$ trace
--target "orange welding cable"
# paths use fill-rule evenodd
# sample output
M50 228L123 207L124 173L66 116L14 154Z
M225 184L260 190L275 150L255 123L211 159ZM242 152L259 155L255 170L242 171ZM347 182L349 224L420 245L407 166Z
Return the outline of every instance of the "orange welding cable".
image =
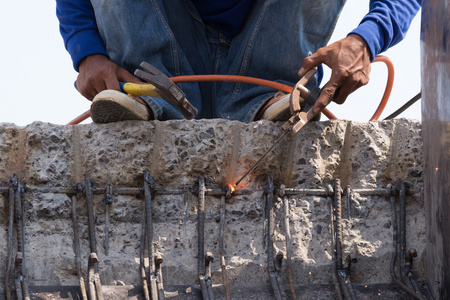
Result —
M213 75L192 75L172 77L171 80L176 83L191 82L219 81L234 82L239 82L268 87L271 88L288 93L292 93L293 87L288 85L268 80L257 78L245 76L235 75L223 75L215 74ZM337 117L333 114L325 107L321 112L329 119L337 119Z
M233 75L221 75L215 74L213 75L197 75L177 76L169 78L175 83L190 82L212 81L216 81L239 82L246 83L256 85L264 86L278 90L288 93L292 93L293 87L288 85L268 80L257 78L245 76ZM90 111L86 111L81 115L71 121L66 125L73 125L78 124L86 119L90 116ZM337 117L333 114L325 107L322 111L327 118L332 119L337 119Z
M385 91L378 107L374 114L369 121L377 121L381 115L388 102L393 87L394 77L394 67L392 61L387 57L385 56L380 55L376 56L373 62L382 62L386 64L388 71L388 76Z
M178 76L169 78L176 83L187 82L210 81L229 81L246 83L264 86L276 89L290 94L293 88L294 87L276 82L252 77L233 75L191 75L187 76ZM377 109L372 117L369 121L376 121L382 113L389 99L392 90L394 77L394 67L392 62L388 57L379 55L375 57L374 62L384 62L388 69L388 77L385 91L381 101ZM66 125L74 125L79 123L90 117L90 111L87 111L82 114L71 121ZM330 119L338 119L325 107L322 112Z

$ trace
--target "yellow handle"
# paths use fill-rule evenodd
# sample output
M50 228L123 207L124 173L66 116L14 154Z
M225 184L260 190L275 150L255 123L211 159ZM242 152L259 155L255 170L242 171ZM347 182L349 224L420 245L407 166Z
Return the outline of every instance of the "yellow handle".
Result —
M156 87L150 84L142 84L128 83L124 83L123 85L123 89L125 92L134 96L148 96L157 97L161 98L159 94L156 91Z

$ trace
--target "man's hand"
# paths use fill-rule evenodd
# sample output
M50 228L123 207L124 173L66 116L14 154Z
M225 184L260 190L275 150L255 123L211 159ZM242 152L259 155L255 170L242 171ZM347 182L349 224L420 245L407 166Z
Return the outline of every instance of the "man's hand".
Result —
M107 89L111 89L120 91L119 81L126 82L141 83L141 81L130 73L113 62L103 55L97 54L86 57L79 63L79 74L77 78L77 88L80 93L89 100L91 100L100 92Z
M371 66L370 56L368 47L366 43L359 35L352 34L328 46L318 49L316 53L304 59L302 67L299 72L299 75L302 76L310 69L323 63L327 65L332 71L329 82L325 85L316 103L313 108L313 112L317 114L332 100L339 104L344 103L348 95L360 87L368 83Z

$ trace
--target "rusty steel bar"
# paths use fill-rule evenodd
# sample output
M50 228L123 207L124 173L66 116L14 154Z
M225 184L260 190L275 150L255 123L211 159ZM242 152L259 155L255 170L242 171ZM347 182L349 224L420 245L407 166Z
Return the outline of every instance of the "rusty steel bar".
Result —
M209 297L207 283L207 276L203 275L199 275L199 279L200 283L202 298L204 300L209 300Z
M286 252L287 268L289 285L292 299L295 300L297 299L295 289L292 272L291 249L291 239L290 228L289 221L290 223L289 208L289 200L288 196L284 196L284 220L285 236Z
M16 262L18 265L18 278L21 288L21 293L24 300L30 300L30 296L28 286L26 279L26 271L25 248L25 224L24 226L25 218L24 216L25 214L24 208L25 200L24 198L25 188L24 184L19 184L18 191L15 196L16 200L16 219L17 225L18 245L18 249L17 256L21 255L20 256L20 260L16 258Z
M391 215L393 227L393 252L391 257L390 266L390 273L393 280L397 280L397 276L395 272L395 268L398 251L398 224L396 208L395 196L393 190L392 184L388 184L387 190L387 194L389 195L391 207Z
M77 272L77 276L79 281L82 298L82 300L87 300L86 287L85 288L84 278L82 277L81 264L80 251L79 236L78 231L77 208L77 197L78 196L74 195L70 198L72 198L72 221L74 236L74 243L75 257Z
M96 253L90 253L88 261L88 267L89 289L89 299L92 300L102 300L104 299L103 294L102 287L99 274L97 270L96 269L97 263L98 265L98 257Z
M267 268L269 277L272 287L274 294L275 300L281 300L283 299L279 284L278 275L275 268L275 262L273 250L273 238L275 225L274 218L274 187L272 179L269 175L267 181L267 186L265 194L267 201L267 217L268 221L267 248L267 253L268 257L267 262Z
M356 262L356 259L352 259L351 255L349 253L346 258L345 279L344 283L345 283L347 291L348 291L349 298L352 300L356 300L356 298L354 290L352 285L350 272L351 268L352 261L355 260Z
M337 267L337 271L342 270L342 205L341 190L340 181L339 179L335 179L334 184L334 199L336 222L336 228L335 232L336 238L336 247Z
M405 273L406 251L406 187L404 183L401 183L400 188L400 280L404 281Z
M158 298L156 281L155 272L155 268L153 258L153 234L152 211L152 204L151 206L152 198L152 191L155 185L154 178L150 174L148 170L144 170L144 188L145 206L146 214L147 236L147 243L149 263L149 275L148 277L150 281L150 295L152 300L157 300Z
M165 298L165 293L164 289L162 272L161 265L163 263L163 259L161 255L159 255L159 254L155 256L155 267L156 281L157 285L158 293L159 300L164 300Z
M226 196L221 196L220 213L219 239L219 249L221 268L223 284L223 288L224 286L226 300L231 300L231 296L230 291L228 284L226 265L225 259L224 242L224 228L225 224L226 202Z
M390 271L392 279L394 282L411 296L416 299L425 299L420 295L419 295L414 291L412 290L400 280L397 276L395 272L396 259L397 259L399 243L398 238L398 224L396 206L395 197L395 193L394 189L390 183L387 188L386 194L390 197L391 208L391 212L393 227L393 252L390 263Z
M146 229L146 206L144 205L141 223L142 223L141 231L140 250L140 271L142 286L143 286L144 296L145 300L150 300L150 296L148 288L148 282L145 267L145 244L147 232Z
M86 204L87 206L89 234L90 252L93 253L97 253L97 248L95 230L95 218L93 204L93 198L92 187L90 179L88 174L84 174L85 182L85 186L84 184L85 192ZM98 268L95 263L95 271L99 270L98 269Z
M331 233L333 248L334 252L332 253L331 272L333 281L339 300L343 300L343 295L339 281L338 269L337 266L337 259L336 255L337 251L336 232L336 218L334 198L334 191L332 186L328 184L327 188L330 201L330 209L331 225L332 223L331 229Z
M55 193L70 194L74 191L73 187L63 187L41 186L27 186L26 188L27 192L50 193ZM133 187L113 187L111 194L122 195L127 195L134 196L143 194L143 188ZM161 188L155 187L153 189L153 193L159 195L175 195L182 194L186 192L186 188ZM223 189L219 189L205 189L205 195L212 196L219 196L226 195L226 191ZM234 195L249 195L260 190L244 189L238 189L233 192ZM93 194L100 194L104 193L104 190L91 187ZM9 187L0 187L0 193L6 193L9 191Z
M89 299L94 299L103 300L103 294L100 277L98 269L98 263L97 248L95 230L95 217L93 204L93 200L92 185L88 174L84 174L85 184L84 186L85 190L85 195L87 208L89 233L90 251L91 252L88 261L88 272L89 294Z
M413 249L409 249L406 255L405 274L414 290L414 291L419 297L424 298L424 296L420 290L414 277L414 276L411 271L414 257L417 257L417 253L416 249L411 248Z
M212 300L214 299L212 288L211 277L211 264L214 259L214 258L211 252L207 252L205 256L205 269L206 286L209 299Z
M110 207L113 202L112 185L108 185L105 190L105 255L109 257L109 236L110 216Z
M334 192L334 199L335 231L335 251L336 261L335 259L337 275L338 283L340 287L340 291L343 295L345 300L351 299L349 291L347 286L345 283L345 279L347 275L343 268L342 259L342 206L341 187L339 179L335 179L333 188Z
M201 176L199 180L198 203L198 275L205 275L204 246L204 223L205 215L204 211L205 207L205 179Z
M14 260L13 245L14 241L13 237L14 223L14 211L15 193L18 186L18 182L15 173L10 182L11 185L9 189L9 215L8 238L8 260L5 275L5 295L7 300L11 300L10 281L10 275L12 264Z

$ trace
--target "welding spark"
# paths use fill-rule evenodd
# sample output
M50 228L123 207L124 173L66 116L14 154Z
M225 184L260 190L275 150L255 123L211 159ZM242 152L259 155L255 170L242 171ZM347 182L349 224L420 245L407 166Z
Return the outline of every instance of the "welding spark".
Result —
M233 193L235 191L235 187L234 189L233 185L229 184L227 184L228 189L229 187L230 193Z

